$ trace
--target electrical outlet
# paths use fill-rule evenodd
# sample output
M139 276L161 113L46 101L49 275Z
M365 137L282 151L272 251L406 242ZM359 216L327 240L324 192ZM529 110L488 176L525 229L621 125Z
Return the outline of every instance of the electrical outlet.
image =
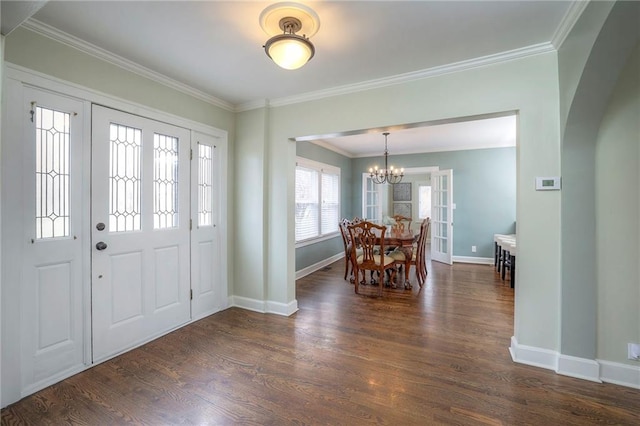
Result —
M476 253L477 249L478 248L474 245L472 246L471 247L471 251L474 253Z
M628 343L628 359L638 361L640 361L640 344Z

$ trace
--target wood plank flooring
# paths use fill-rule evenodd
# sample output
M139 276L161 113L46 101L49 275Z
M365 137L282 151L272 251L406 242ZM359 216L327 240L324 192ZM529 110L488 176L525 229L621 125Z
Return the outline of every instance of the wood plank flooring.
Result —
M242 425L351 425L370 424L393 425L640 425L640 390L564 377L551 371L512 363L508 350L513 330L513 290L488 266L456 264L452 267L435 263L428 265L428 281L422 290L386 289L383 298L355 295L351 284L343 280L343 261L297 281L298 312L289 318L231 308L190 325L21 400L1 411L1 424L57 425L62 424L112 425L121 424L175 425L179 424Z

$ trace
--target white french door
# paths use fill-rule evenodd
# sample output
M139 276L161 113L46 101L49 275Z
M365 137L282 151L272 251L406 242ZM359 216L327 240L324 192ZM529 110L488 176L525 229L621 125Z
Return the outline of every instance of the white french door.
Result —
M431 222L431 254L432 260L452 265L453 239L453 213L452 209L453 191L453 170L444 170L431 172L432 219Z
M363 173L362 188L362 217L370 221L380 224L382 223L382 197L381 193L382 185L376 184L373 182L368 173Z
M24 140L20 142L23 146L22 181L24 243L22 261L22 283L20 293L22 316L13 325L21 328L21 387L23 396L50 383L52 377L60 377L82 368L84 364L84 324L82 272L82 154L83 102L31 88L24 88Z
M93 360L97 362L158 336L190 320L190 131L182 128L100 106L92 106L92 209L91 213L92 251L92 312Z

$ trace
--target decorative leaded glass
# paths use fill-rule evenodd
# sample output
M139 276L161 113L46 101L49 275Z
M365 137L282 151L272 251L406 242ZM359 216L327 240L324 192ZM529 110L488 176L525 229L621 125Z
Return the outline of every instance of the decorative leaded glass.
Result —
M213 223L212 187L213 175L213 147L208 145L198 144L198 204L198 226L211 226Z
M154 229L159 229L174 228L178 226L178 138L155 133L154 136L154 191L153 195L154 215Z
M70 115L71 114L37 106L35 111L36 115L36 209L35 213L36 239L43 239L69 236L70 217L69 212L69 183L70 175L69 171L70 153L69 149L70 137Z
M110 161L109 184L109 232L116 232L135 231L140 230L141 210L141 194L140 190L141 170L142 130L117 124L111 122L110 129Z

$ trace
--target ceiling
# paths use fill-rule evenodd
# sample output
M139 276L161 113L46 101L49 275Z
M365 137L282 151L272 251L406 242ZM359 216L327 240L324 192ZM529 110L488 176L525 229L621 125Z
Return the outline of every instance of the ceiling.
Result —
M249 109L255 105L276 104L387 85L402 81L552 50L561 36L575 4L571 1L304 1L320 18L319 31L311 39L316 48L316 55L301 69L290 71L279 68L267 57L262 47L268 37L259 25L260 12L275 2L253 1L49 1L32 15L24 26L135 71L164 81L223 107L237 111ZM354 137L353 146L345 150L354 156L366 155L366 146L373 145L379 150L383 147L382 135L369 135L368 142ZM408 130L416 144L423 143L428 138L416 136L424 126ZM443 133L446 126L430 130L441 144L448 138ZM398 134L389 137L390 150L400 151ZM468 136L482 133L466 129L460 130ZM11 2L2 0L3 15Z
M312 137L308 139L314 143L351 158L381 156L384 151L384 144L385 140L383 132L390 132L387 138L389 155L413 154L431 152L508 147L516 146L517 130L517 118L515 114L497 116L467 117L445 122L423 123L415 123L410 126L405 125L381 129L371 129L364 132L354 132L355 134L327 137Z

